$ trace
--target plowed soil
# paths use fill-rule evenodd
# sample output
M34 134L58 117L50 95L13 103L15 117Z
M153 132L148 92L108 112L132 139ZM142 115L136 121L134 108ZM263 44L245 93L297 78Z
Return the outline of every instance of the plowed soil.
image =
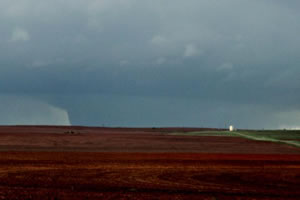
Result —
M256 155L177 153L99 153L65 152L61 153L33 152L1 152L0 157L0 199L121 199L300 199L300 193L299 187L300 181L300 157L295 155L280 156L276 155Z
M179 130L127 129L110 129L74 127L15 127L0 127L0 199L159 199L290 199L300 199L300 153L299 148L277 143L253 141L238 137L222 136L178 136L165 134Z

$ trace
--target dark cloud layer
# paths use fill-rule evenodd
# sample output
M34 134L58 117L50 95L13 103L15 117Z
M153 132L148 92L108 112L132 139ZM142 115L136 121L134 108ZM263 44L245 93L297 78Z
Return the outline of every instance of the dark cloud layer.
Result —
M107 124L115 126L155 126L174 125L223 127L229 122L245 128L268 128L300 127L300 81L299 77L300 71L300 38L299 11L300 5L298 1L238 0L219 1L215 0L163 1L111 0L40 1L28 0L20 1L4 0L0 3L0 92L2 96L2 105L7 104L7 98L34 99L45 102L68 112L72 124L95 125Z

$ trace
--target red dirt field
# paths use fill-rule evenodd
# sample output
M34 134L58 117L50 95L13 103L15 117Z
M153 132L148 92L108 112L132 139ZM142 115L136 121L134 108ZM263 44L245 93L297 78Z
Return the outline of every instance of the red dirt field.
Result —
M21 126L19 127L0 127L0 151L70 151L99 152L188 152L211 153L223 153L268 154L300 154L300 149L289 145L276 143L250 140L238 137L222 136L195 136L169 135L166 133L173 132L186 131L191 129L170 128L158 129L110 128L69 127L41 127ZM75 134L68 134L72 131Z
M300 148L277 143L254 141L238 137L222 136L190 136L170 135L166 134L170 132L198 131L207 129L183 129L179 128L151 129L117 128L60 127L46 126L34 127L21 126L17 127L0 127L0 199L160 199L229 199L300 199Z
M101 153L67 152L0 152L0 199L231 199L300 199L299 187L300 181L300 157L296 155L261 155L221 154L177 153Z

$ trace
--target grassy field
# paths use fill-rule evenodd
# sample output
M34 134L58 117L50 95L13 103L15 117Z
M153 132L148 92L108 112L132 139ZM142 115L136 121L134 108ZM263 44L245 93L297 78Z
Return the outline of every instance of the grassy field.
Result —
M282 143L288 144L291 145L298 147L300 147L300 131L282 130L278 130L270 131L272 130L267 130L265 131L236 131L235 134L237 134L239 136L254 140L267 141Z
M295 146L300 147L300 130L238 130L233 132L225 131L199 131L195 132L179 133L181 132L176 133L172 133L172 135L179 135L200 136L230 136L241 137L253 140L274 142L283 143Z
M265 137L274 139L285 140L300 140L300 132L299 130L293 131L295 130L275 130L273 131L269 130L263 131L264 130L260 131L237 131L244 134L248 134L252 136L259 137Z
M180 135L197 136L238 136L235 133L227 131L194 131L192 132L187 132L183 133L183 132L170 133L170 135Z

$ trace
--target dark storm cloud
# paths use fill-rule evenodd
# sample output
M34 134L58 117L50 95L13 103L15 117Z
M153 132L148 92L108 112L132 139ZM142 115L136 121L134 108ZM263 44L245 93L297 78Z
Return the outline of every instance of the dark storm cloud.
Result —
M299 73L300 29L298 8L300 8L298 1L238 0L219 1L215 0L163 1L114 0L62 1L41 1L25 0L21 1L0 1L0 93L25 95L38 98L68 110L72 123L92 124L96 125L104 121L116 125L175 125L180 123L188 125L204 125L203 120L210 126L221 126L225 120L235 122L242 126L261 127L298 126L294 119L300 119L299 91L300 87ZM146 98L145 103L139 105L138 110L147 112L150 116L141 121L137 120L141 114L124 109L139 102L141 98ZM116 116L111 118L95 120L97 113ZM159 118L161 123L154 123L157 109L162 111L163 118ZM129 118L119 118L115 108L124 111ZM270 119L265 125L256 120L259 115ZM176 118L172 110L177 110L188 118ZM114 105L103 102L103 95L110 98ZM85 108L77 109L82 103L87 104ZM164 102L174 101L173 107ZM83 116L79 117L79 113L90 113ZM222 115L218 121L214 118L218 115Z

